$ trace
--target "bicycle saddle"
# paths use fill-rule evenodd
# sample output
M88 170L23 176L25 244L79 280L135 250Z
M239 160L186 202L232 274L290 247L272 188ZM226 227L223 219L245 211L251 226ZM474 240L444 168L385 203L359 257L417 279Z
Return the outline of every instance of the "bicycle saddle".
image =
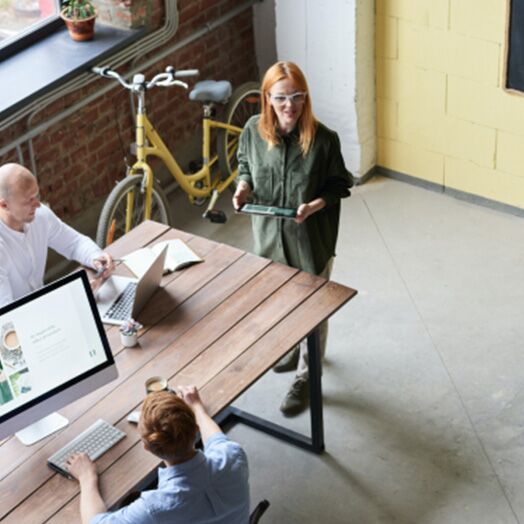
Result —
M194 89L189 94L189 99L191 100L203 102L214 102L223 103L227 101L231 95L232 89L231 83L228 81L223 81L205 80L196 83Z

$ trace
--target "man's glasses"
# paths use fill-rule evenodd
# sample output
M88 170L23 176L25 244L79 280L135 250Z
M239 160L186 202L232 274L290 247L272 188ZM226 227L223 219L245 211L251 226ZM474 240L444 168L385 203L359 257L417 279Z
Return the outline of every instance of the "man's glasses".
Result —
M269 95L271 99L275 104L279 105L283 105L289 100L293 104L300 104L304 102L306 98L307 94L306 92L296 92L290 95L278 94L274 94L276 95L271 94Z

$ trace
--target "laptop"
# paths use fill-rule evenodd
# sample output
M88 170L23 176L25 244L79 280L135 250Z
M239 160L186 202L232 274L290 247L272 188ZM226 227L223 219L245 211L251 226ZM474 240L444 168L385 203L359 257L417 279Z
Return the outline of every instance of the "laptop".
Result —
M121 325L131 318L135 319L159 286L162 278L167 250L167 245L156 257L140 279L113 275L106 280L99 289L96 296L97 305L102 321L107 324Z

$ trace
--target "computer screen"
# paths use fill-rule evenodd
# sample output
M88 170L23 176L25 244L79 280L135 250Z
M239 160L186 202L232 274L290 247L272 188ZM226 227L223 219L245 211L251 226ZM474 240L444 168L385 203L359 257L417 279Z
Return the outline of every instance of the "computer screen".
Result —
M0 438L10 435L110 381L117 377L117 371L107 338L101 322L85 271L81 271L51 284L0 309Z

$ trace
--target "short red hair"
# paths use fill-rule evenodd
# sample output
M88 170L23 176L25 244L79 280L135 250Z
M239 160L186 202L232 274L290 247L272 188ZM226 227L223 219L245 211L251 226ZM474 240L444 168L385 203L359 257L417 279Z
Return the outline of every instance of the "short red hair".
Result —
M142 407L139 425L139 431L142 439L152 453L165 460L175 459L184 456L192 450L198 429L194 413L184 400L171 392L163 391L148 394Z
M280 143L276 131L278 123L277 117L269 101L269 92L273 85L280 80L289 79L294 83L298 91L304 92L308 93L304 102L302 113L298 122L299 130L299 141L302 152L304 156L308 153L314 139L318 123L312 111L312 107L307 82L304 75L299 67L295 63L286 61L279 61L270 67L266 72L263 79L261 87L262 94L261 107L261 115L258 126L260 134L268 143L270 148Z

